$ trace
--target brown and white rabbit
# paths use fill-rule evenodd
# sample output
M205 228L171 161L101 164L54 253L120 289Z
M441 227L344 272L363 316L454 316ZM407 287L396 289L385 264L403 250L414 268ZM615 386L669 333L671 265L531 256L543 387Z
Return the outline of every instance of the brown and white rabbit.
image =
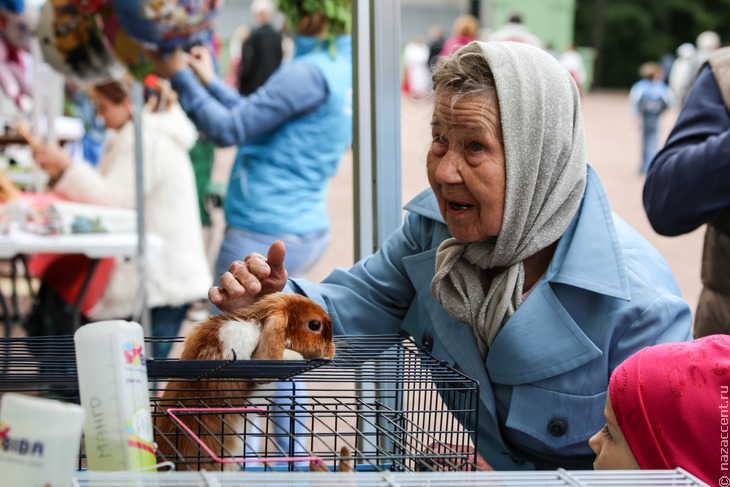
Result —
M257 359L266 360L332 358L334 354L333 333L331 319L321 307L308 298L296 294L274 293L264 297L249 307L234 312L211 316L196 325L186 338L180 360L231 360L234 356L239 360ZM244 407L252 405L254 396L264 395L266 386L260 381L226 379L172 381L167 384L164 394L157 404L164 409L172 407ZM222 414L178 415L187 426L197 433L210 449L220 456L239 457L243 455L244 445L240 436L254 419L252 413L247 413L248 421L242 414ZM236 470L240 467L235 463L208 463L207 454L164 413L155 417L157 452L161 458L182 460L185 464L178 464L178 470Z

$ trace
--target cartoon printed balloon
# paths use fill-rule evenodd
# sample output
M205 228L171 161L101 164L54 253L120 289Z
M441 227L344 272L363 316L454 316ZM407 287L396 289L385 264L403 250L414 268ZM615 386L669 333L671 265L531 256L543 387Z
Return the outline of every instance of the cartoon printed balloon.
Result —
M8 11L14 13L23 13L25 6L25 0L0 0L0 9Z
M35 35L40 14L40 12L45 0L26 0L8 3L0 1L0 30L4 38L13 46L26 51L30 51L30 46L31 38Z
M154 71L154 65L147 55L143 47L128 36L125 30L121 27L117 16L112 10L108 10L98 15L101 25L102 32L106 39L108 45L111 49L114 57L126 67L128 72L135 78L139 80L143 80L145 76Z
M123 28L131 38L143 44L145 47L165 51L196 42L201 33L207 30L211 27L212 20L222 4L222 0L112 0L114 9Z
M50 66L63 75L83 82L98 82L113 78L119 78L123 72L121 65L116 61L99 28L95 17L78 12L70 0L49 0L42 8L37 31L39 41L44 59Z

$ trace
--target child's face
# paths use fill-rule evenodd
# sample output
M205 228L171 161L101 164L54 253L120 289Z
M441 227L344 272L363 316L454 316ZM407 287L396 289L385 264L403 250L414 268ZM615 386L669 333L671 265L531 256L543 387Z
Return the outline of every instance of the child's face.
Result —
M593 465L595 470L617 469L624 470L629 470L640 469L622 433L617 424L610 399L610 394L607 394L606 403L604 413L606 420L606 425L589 440L589 445L597 455Z
M131 108L131 101L127 98L120 103L116 103L100 93L93 92L91 97L95 107L97 115L103 119L106 128L118 130L126 124L132 117Z

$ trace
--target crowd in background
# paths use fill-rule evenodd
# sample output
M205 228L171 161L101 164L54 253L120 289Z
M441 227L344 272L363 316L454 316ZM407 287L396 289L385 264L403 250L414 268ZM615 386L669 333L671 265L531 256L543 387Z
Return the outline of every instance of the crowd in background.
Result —
M479 19L471 14L464 14L454 20L450 34L446 36L441 25L434 24L428 28L427 39L418 35L403 45L402 58L404 68L402 84L404 93L416 98L424 98L430 91L430 72L438 58L447 56L459 48L474 40L491 41L508 41L524 43L547 50L567 69L581 91L586 81L586 68L583 58L571 43L560 53L542 40L527 27L521 13L513 12L502 26L495 30L482 27Z

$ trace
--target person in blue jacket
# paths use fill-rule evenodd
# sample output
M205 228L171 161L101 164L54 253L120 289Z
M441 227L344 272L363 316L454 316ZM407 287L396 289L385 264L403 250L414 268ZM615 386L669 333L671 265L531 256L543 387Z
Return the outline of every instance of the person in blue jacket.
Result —
M242 96L215 75L208 51L201 47L194 47L189 55L180 50L154 58L158 74L169 77L183 108L196 127L219 146L239 145L231 172L224 202L226 229L215 267L216 275L223 273L232 262L252 252L263 252L274 240L283 239L289 250L287 261L291 275L302 276L321 258L330 241L330 224L326 201L328 180L333 177L344 154L352 142L352 47L348 24L336 17L329 18L318 11L304 10L319 2L298 2L297 12L286 11L287 19L299 18L294 59L281 67L258 89L249 96Z
M474 438L479 455L496 470L590 468L595 458L587 441L601 426L610 372L632 353L652 343L690 340L691 313L663 256L611 210L599 178L586 159L579 91L567 72L548 52L520 42L473 42L438 63L433 76L434 98L432 141L426 162L430 187L406 205L405 223L373 254L348 269L337 269L319 284L287 278L284 243L273 243L266 256L255 253L232 265L209 292L209 299L221 309L234 310L256 301L260 295L283 290L306 295L327 309L338 334L407 333L425 350L479 382L479 420Z
M728 271L730 262L730 48L721 48L710 55L708 63L702 68L691 88L664 146L651 162L643 190L643 203L648 218L656 233L667 236L676 236L689 233L706 224L703 249L701 277L703 285L694 318L694 334L696 338L719 333L730 334L730 283Z
M652 159L658 150L659 134L659 124L660 116L673 104L673 93L663 79L664 75L661 65L655 62L647 62L640 66L641 79L632 85L629 95L632 114L641 120L642 144L640 174L645 175Z
M226 228L215 265L216 276L224 273L233 262L253 252L265 252L272 242L282 239L288 248L287 265L292 276L303 276L322 256L330 242L330 222L326 203L328 182L335 174L341 159L352 143L352 45L350 32L350 0L337 0L339 8L331 9L332 3L321 0L312 0L305 2L278 2L290 27L296 29L294 58L271 75L265 83L248 96L242 96L215 75L209 52L204 47L193 47L188 55L179 49L163 56L152 54L158 74L169 77L182 107L198 129L219 146L239 145L231 171L224 201ZM277 418L277 442L282 453L290 452L289 435L278 425L287 424L287 419ZM283 394L277 401L287 410L291 405L291 385L281 382L276 384ZM306 402L304 383L296 386L296 400ZM296 436L304 426L297 420L292 434ZM301 450L301 444L296 442L294 450Z

